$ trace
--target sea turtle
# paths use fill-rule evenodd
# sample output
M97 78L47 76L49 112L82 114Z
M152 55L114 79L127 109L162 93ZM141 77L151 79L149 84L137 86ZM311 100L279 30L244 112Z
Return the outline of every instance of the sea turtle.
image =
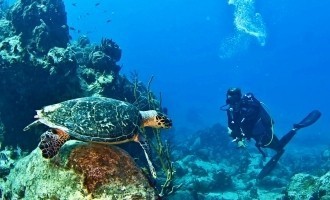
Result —
M156 172L149 158L149 146L146 141L139 133L140 127L169 128L172 126L172 121L165 115L155 110L139 111L137 107L132 104L122 101L110 98L102 97L84 97L66 101L59 103L43 107L41 110L37 110L36 120L23 129L28 130L32 126L39 124L44 124L51 128L41 135L41 140L38 146L42 151L43 157L48 158L54 157L65 142L71 138L88 142L116 144L132 141L138 142L143 149L151 172L154 178L156 178Z

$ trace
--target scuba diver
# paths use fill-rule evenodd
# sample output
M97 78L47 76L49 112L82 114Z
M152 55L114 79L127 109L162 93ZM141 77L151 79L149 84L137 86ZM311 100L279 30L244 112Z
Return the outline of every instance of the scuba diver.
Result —
M245 147L245 140L255 139L255 144L260 153L265 157L267 156L261 148L269 148L275 150L276 154L271 158L258 175L258 179L261 179L268 175L273 169L284 152L284 148L293 137L299 129L309 126L317 121L322 114L317 110L314 110L299 123L298 124L294 124L292 129L280 139L274 134L273 126L274 122L265 109L262 103L256 99L252 93L242 94L240 88L231 88L227 90L226 105L222 106L221 109L227 112L228 124L228 133L233 138L233 142L237 143L238 147Z

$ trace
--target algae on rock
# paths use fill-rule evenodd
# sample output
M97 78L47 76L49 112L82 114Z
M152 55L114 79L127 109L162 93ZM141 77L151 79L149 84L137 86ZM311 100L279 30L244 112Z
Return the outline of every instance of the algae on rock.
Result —
M156 194L155 190L151 187L147 179L139 168L135 164L133 160L126 152L115 146L87 143L71 140L64 145L57 156L49 160L43 158L39 149L34 150L31 154L18 161L8 177L4 187L3 195L3 199L106 199L155 199ZM111 155L117 155L112 159Z

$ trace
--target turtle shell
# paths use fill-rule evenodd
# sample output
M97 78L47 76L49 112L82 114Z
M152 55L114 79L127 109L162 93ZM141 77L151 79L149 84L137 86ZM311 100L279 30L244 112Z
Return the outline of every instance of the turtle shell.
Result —
M137 134L141 123L142 117L137 107L129 103L110 98L100 97L86 97L82 98L74 99L48 106L46 106L37 114L41 122L53 128L61 128L67 132L71 136L77 139L85 141L105 142L110 143L121 143L132 139L135 134Z

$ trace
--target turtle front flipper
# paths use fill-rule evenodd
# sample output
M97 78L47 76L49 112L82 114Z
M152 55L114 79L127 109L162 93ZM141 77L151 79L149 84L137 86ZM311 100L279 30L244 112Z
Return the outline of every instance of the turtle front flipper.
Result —
M135 142L138 142L144 151L145 156L151 173L153 178L156 179L157 177L156 171L152 163L150 157L151 159L151 153L149 145L146 139L140 135L136 134L138 135L135 135L133 139L134 139Z
M62 145L68 140L70 136L68 134L61 130L57 129L51 129L49 130L48 130L41 135L41 140L38 146L42 151L42 156L45 158L51 158L55 156L58 152Z
M22 130L25 131L26 131L30 129L31 127L41 124L40 120L37 120L28 125Z

